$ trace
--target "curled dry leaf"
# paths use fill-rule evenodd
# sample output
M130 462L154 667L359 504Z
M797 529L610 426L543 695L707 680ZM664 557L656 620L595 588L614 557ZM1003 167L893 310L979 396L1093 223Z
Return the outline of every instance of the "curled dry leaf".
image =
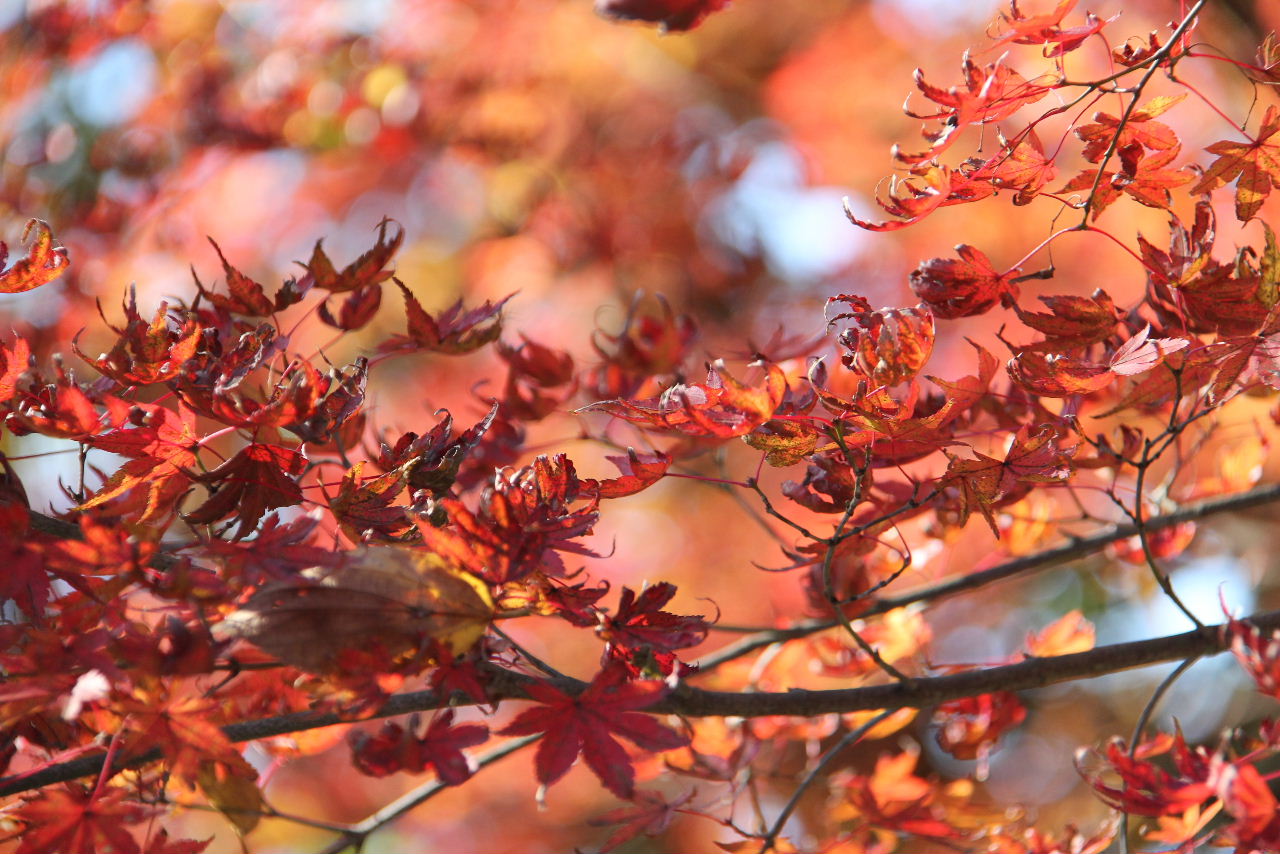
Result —
M431 640L458 656L479 642L493 614L493 604L488 590L480 580L450 565L441 556L428 552L386 547L366 547L337 569L307 569L298 579L265 585L219 625L214 633L221 639L244 638L284 662L309 671L323 672L335 670L340 653L348 649L380 647L391 656L422 650Z
M0 273L0 293L19 293L32 290L61 276L70 263L66 249L56 242L48 224L41 220L31 218L25 226L22 237L24 242L34 236L25 258L20 259L11 267ZM0 240L0 268L8 260L8 247Z

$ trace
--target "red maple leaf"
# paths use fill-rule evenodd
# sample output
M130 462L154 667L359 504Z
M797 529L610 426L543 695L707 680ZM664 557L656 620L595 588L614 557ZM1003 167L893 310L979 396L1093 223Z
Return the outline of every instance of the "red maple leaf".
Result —
M201 544L201 550L218 561L220 576L242 579L245 585L257 585L266 580L278 580L292 578L305 569L318 566L335 566L342 560L342 553L312 543L320 520L317 515L304 515L282 523L276 514L270 514L251 540L236 542L215 538Z
M929 360L933 350L936 330L933 313L924 307L898 309L858 310L837 314L829 325L847 316L855 322L840 334L837 342L849 351L841 355L842 364L869 379L873 385L894 386L914 378ZM836 300L863 299L843 295L829 300L827 305Z
M341 271L337 271L324 251L320 239L316 242L310 261L304 265L313 284L332 293L346 293L381 283L393 275L387 266L402 242L405 234L404 229L392 220L384 218L378 225L378 237L374 246ZM395 224L395 233L388 239L387 226Z
M1159 64L1163 66L1171 66L1171 60L1184 54L1186 39L1180 39L1171 46L1161 46L1159 31L1152 30L1146 39L1130 38L1124 45L1114 48L1111 54L1114 61L1125 67L1133 67L1149 60L1163 48L1166 51Z
M1231 650L1241 666L1254 681L1258 691L1280 700L1280 639L1277 632L1264 633L1248 622L1232 619L1229 624L1228 636L1231 642Z
M1190 182L1194 177L1186 171L1163 168L1176 159L1181 150L1178 146L1147 156L1142 145L1135 141L1117 150L1123 168L1118 172L1105 171L1092 197L1091 213L1093 220L1123 193L1147 207L1166 209L1171 205L1170 190ZM1063 193L1093 189L1099 170L1090 169L1082 171L1056 192Z
M962 63L963 84L944 89L927 83L918 67L914 73L915 84L927 98L940 106L934 113L918 114L906 109L908 116L919 119L937 119L943 121L939 130L922 132L930 147L923 152L907 154L894 145L893 157L900 162L914 165L935 158L949 147L959 136L962 129L970 125L1002 121L1024 106L1038 101L1048 93L1051 87L1028 81L1005 63L1003 58L984 67L978 66L966 51Z
M1026 350L1011 358L1007 366L1010 377L1033 394L1044 397L1060 398L1096 392L1110 385L1116 377L1106 365L1100 365L1088 360L1065 355Z
M30 219L23 230L22 241L28 240L34 230L35 235L26 257L17 261L12 267L0 273L0 293L19 293L31 290L60 277L70 263L67 252L61 245L56 243L48 224L38 219ZM0 268L6 263L8 258L8 246L0 240Z
M873 774L852 776L845 779L843 793L848 802L846 810L870 827L881 828L907 834L945 839L959 837L962 832L949 820L942 805L937 803L939 785L914 773L918 757L918 748L895 755L886 754L878 757Z
M632 805L613 810L590 820L587 824L594 826L622 825L599 847L600 854L604 854L642 834L650 837L659 835L666 831L672 820L695 795L697 790L692 789L669 802L661 793L650 791L637 791Z
M563 405L576 388L573 358L569 353L552 349L531 340L522 334L522 343L513 346L501 341L497 343L497 354L510 366L502 404L513 417L528 421L541 420Z
M606 656L623 664L632 675L639 675L643 666L652 662L664 676L681 666L673 650L695 646L704 640L708 631L707 621L701 616L676 615L661 609L676 595L677 587L667 581L646 587L638 596L630 588L622 587L618 605L613 616L602 621L596 632L606 643Z
M286 413L283 406L277 408L271 423L276 426L283 426L314 447L344 440L341 432L363 424L362 406L364 402L368 375L368 360L360 357L341 371L332 370L325 377L316 377L313 372L301 371L297 372L310 384L310 388L300 389L295 398L298 402ZM277 387L277 393L283 393L284 378Z
M496 402L485 417L468 429L454 436L452 415L446 410L442 410L442 419L425 434L410 432L404 434L392 444L383 443L377 461L378 465L389 471L402 469L407 475L407 483L413 490L425 489L438 496L447 495L458 477L460 466L489 430L498 414L499 406Z
M25 339L18 337L14 342L11 349L0 343L0 403L8 401L16 395L18 380L27 369L30 356L30 347Z
M212 494L200 507L185 516L187 521L197 524L211 524L229 516L236 516L238 524L234 539L240 539L254 530L264 513L269 509L296 505L302 501L302 493L296 479L305 470L306 458L296 450L276 445L255 442L237 452L235 456L198 479L212 488Z
M123 753L127 756L144 754L159 746L173 774L181 780L194 784L202 764L211 761L235 761L241 759L238 751L216 722L221 716L220 701L213 698L172 693L169 686L152 683L136 687L125 697L113 701L108 708L88 713L97 719L101 730L110 731L123 729L126 733Z
M1215 776L1217 793L1226 811L1235 820L1214 838L1215 844L1236 846L1236 851L1259 851L1276 850L1280 843L1280 804L1270 788L1268 781L1251 762L1241 761L1222 763Z
M591 532L599 516L597 495L578 479L572 461L566 455L540 456L519 471L507 471L494 478L494 485L483 492L477 512L472 512L460 501L450 498L441 502L452 524L450 531L419 524L424 542L434 550L452 555L460 564L490 581L501 582L519 580L537 572L544 576L564 575L566 570L558 551L585 556L598 556L575 539Z
M336 316L331 311L328 300L322 303L318 310L318 317L326 324L345 331L351 331L361 328L371 321L381 304L382 290L380 283L363 286L348 293L343 300Z
M47 436L82 440L121 425L132 406L113 396L95 393L92 386L84 388L61 366L57 366L54 380L49 382L38 376L32 376L25 389L19 389L18 403L11 408L4 426L16 436L34 432ZM108 409L105 415L98 412L95 397Z
M909 178L891 177L887 196L876 195L877 204L889 214L903 219L875 223L859 219L853 212L848 199L843 200L846 217L854 224L869 231L894 231L918 222L934 210L946 203L953 193L954 174L948 167L925 163L921 163L911 169Z
M210 236L209 240L222 263L229 296L205 290L198 277L195 281L200 294L221 311L248 316L265 317L282 310L302 299L304 293L294 280L287 280L273 299L267 297L263 285L247 276L228 262L218 245Z
M1150 325L1147 325L1115 351L1108 363L1109 369L1115 374L1125 376L1134 375L1151 369L1162 362L1167 355L1187 347L1190 342L1183 338L1169 338L1149 339Z
M621 476L609 479L583 481L594 485L600 498L616 498L632 495L644 490L656 483L664 477L672 461L670 456L661 452L638 454L629 447L627 456L605 456L621 471Z
M138 823L157 813L158 809L127 800L131 791L122 787L113 787L101 792L91 793L82 786L70 784L64 787L46 789L22 806L14 816L27 824L16 854L44 854L55 851L72 852L79 854L139 854L140 848L125 826Z
M1163 734L1141 744L1131 753L1120 739L1114 739L1100 752L1081 753L1076 760L1081 774L1102 800L1113 807L1133 814L1149 816L1178 815L1191 806L1198 805L1214 794L1210 781L1211 761L1208 752L1203 747L1189 748L1180 731L1174 736ZM1153 762L1151 758L1170 752L1172 763ZM1120 780L1115 784L1111 783L1116 776Z
M1071 474L1070 458L1075 448L1065 442L1061 429L1051 424L1045 424L1036 428L1026 425L1018 431L1004 459L1000 460L975 452L975 459L952 458L945 480L959 492L958 514L960 523L964 523L974 508L982 513L994 533L999 536L992 508L1019 500L1029 492L1032 484L1064 482Z
M457 355L473 351L497 339L501 332L501 310L514 293L494 303L486 300L481 306L465 311L461 299L442 312L434 316L425 311L411 291L400 280L394 279L405 300L407 324L407 335L391 337L378 348L382 352L426 351Z
M343 476L338 494L329 501L329 508L338 523L353 541L358 542L370 534L383 541L399 541L416 537L415 530L406 513L407 507L393 503L404 490L408 474L408 466L402 467L378 476L366 478L362 473L364 461L357 463Z
M1058 56L1078 48L1085 39L1098 32L1118 15L1104 21L1091 13L1086 14L1086 23L1065 29L1061 24L1066 14L1074 8L1079 0L1060 0L1054 10L1045 14L1026 16L1021 11L1016 0L1011 0L1009 14L1001 14L1001 19L1009 25L1009 30L991 35L996 41L988 50L993 50L1009 43L1032 45L1045 44L1044 55L1048 57Z
M1274 389L1280 382L1280 308L1273 307L1262 326L1255 334L1229 338L1216 342L1218 368L1209 391L1209 399L1216 402L1221 401L1247 387L1252 382L1260 378Z
M935 738L942 749L959 759L976 759L989 754L1004 733L1022 723L1026 718L1027 710L1016 694L1004 690L946 702L936 708L932 719L937 727Z
M1043 145L1033 128L1025 134L1012 142L999 138L1004 148L976 170L967 174L966 178L971 181L989 181L994 188L1017 190L1014 205L1027 205L1056 174L1056 164L1054 158L1046 156Z
M0 498L5 520L14 524L0 525L0 565L4 565L4 571L0 578L0 599L13 602L36 624L41 624L50 593L50 578L40 551L28 541L26 519L30 516L25 505L19 507ZM16 524L21 515L22 525Z
M375 777L383 777L401 771L416 774L424 772L428 766L434 767L440 780L448 785L459 785L469 778L473 770L462 749L483 743L489 737L488 727L477 724L452 725L455 711L450 708L435 716L421 736L416 735L420 720L418 715L411 716L408 729L395 722L386 722L375 735L353 730L349 738L354 766L362 773Z
M688 745L689 738L660 724L652 717L635 711L651 706L669 693L669 686L657 680L629 681L626 668L611 665L601 671L578 697L574 697L544 682L531 683L528 688L531 698L542 705L524 711L501 733L508 735L544 734L538 746L535 762L536 775L542 785L549 786L564 776L580 754L606 788L619 797L630 800L634 795L634 772L629 755L614 736L620 736L649 751L665 751Z
M622 329L613 334L598 328L592 333L592 347L602 359L602 364L587 373L584 384L597 398L620 398L634 395L653 378L673 373L683 364L698 333L697 327L691 316L675 313L668 301L660 295L656 299L658 312L643 310L642 295L638 294L629 307Z
M210 387L199 388L196 384L184 383L183 388L187 400L200 411L213 417L225 424L248 428L266 426L278 427L300 425L319 416L320 425L329 420L319 411L322 400L332 384L334 377L322 375L310 362L299 360L291 362L271 389L260 401L238 382L241 376L261 364L256 356L268 356L274 348L264 346L244 365L245 371L233 373L234 380L220 381L216 378ZM359 364L352 369L353 374L342 374L335 402L339 414L362 397L364 365ZM313 435L317 425L314 421L309 427ZM260 331L266 332L269 327L260 327Z
M1275 185L1280 183L1280 139L1272 139L1280 129L1280 107L1273 105L1268 108L1255 139L1250 142L1221 141L1208 146L1206 150L1220 157L1208 168L1199 182L1189 191L1194 194L1206 193L1237 179L1235 208L1238 221L1247 222L1255 216Z
M940 317L951 319L971 316L984 313L1001 301L1011 302L1017 298L1018 288L1012 281L1014 271L1002 274L997 272L987 256L975 247L962 244L956 247L959 259L934 258L926 261L910 274L910 284L913 291Z
M485 678L473 657L457 658L447 646L441 645L438 652L438 659L428 678L428 683L432 689L447 697L459 693L479 703L492 705L484 684Z
M146 854L202 854L214 838L198 840L183 838L170 840L167 829L161 828L146 844L145 848Z
M1166 363L1168 370L1155 371L1145 376L1117 403L1105 412L1097 413L1096 417L1105 417L1127 409L1160 406L1177 395L1207 383L1218 369L1217 358L1224 351L1215 344L1203 347L1191 348L1171 354Z
M1023 324L1045 335L1047 340L1028 349L1062 352L1081 348L1104 340L1112 335L1121 315L1110 296L1101 289L1096 289L1090 298L1074 295L1040 296L1040 300L1051 310L1047 313L1026 311L1015 304L1014 309Z

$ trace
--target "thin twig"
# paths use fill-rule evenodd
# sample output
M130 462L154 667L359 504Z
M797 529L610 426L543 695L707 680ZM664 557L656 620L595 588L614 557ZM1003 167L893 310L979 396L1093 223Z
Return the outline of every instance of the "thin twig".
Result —
M1079 227L1086 228L1106 167L1116 151L1123 131L1136 107L1146 86L1160 67L1164 59L1169 55L1181 36L1195 20L1205 4L1205 0L1198 0L1171 34L1166 44L1155 51L1147 60L1149 67L1131 91L1132 97L1117 124L1117 128L1107 148L1098 164L1095 180L1083 205L1083 217ZM1111 77L1091 83L1091 88L1096 88ZM1111 76L1116 78L1132 71L1132 68Z
M867 446L862 464L856 464L840 430L836 425L831 434L844 454L846 461L855 472L854 489L832 535L823 541L827 546L821 566L821 577L824 595L839 624L861 650L884 672L901 682L908 681L910 677L885 660L874 647L856 630L844 609L844 604L836 594L834 584L834 558L846 526L862 500L867 476L871 463L871 445Z
M448 788L449 784L437 779L427 782L406 793L364 819L342 830L342 837L323 849L319 854L337 854L351 847L359 853L367 837ZM535 742L541 738L541 733L509 741L481 755L476 761L476 771L489 766Z
M1154 691L1138 717L1131 737L1128 754L1130 759L1134 758L1142 734L1150 718L1164 695L1183 674L1199 660L1199 655L1185 660L1167 676L1161 682ZM1129 812L1122 808L1119 835L1120 854L1129 854L1128 835Z
M774 847L778 837L786 823L797 807L804 793L834 759L846 749L862 739L868 732L882 721L894 713L895 709L886 709L878 714L862 725L844 735L801 780L764 838L759 854L768 854Z
M997 581L1041 571L1096 553L1112 543L1137 535L1139 529L1132 523L1121 523L1089 536L1077 537L1061 545L1009 560L985 569L958 576L893 597L880 598L859 616L864 619L916 603L936 601L984 587ZM1280 484L1272 484L1248 491L1185 505L1173 511L1145 519L1146 530L1150 532L1221 513L1239 511L1280 501ZM837 625L833 619L803 621L791 627L771 630L742 639L700 659L696 665L704 672L775 643L806 637Z
M509 643L516 652L536 668L552 678L559 679L566 678L564 674L528 650L516 641L507 633L495 625L490 625L490 630Z

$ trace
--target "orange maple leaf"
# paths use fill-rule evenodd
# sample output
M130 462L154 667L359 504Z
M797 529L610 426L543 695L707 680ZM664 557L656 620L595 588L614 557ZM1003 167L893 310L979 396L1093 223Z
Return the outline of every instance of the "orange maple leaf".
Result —
M19 293L31 290L52 281L62 275L69 264L67 250L55 242L49 224L37 219L30 219L24 229L22 238L25 242L34 231L36 236L29 249L26 258L18 260L14 265L0 274L0 293ZM6 263L8 256L8 247L0 241L0 267Z
M1206 150L1219 156L1191 191L1194 195L1206 193L1238 179L1236 187L1236 214L1239 221L1246 222L1255 216L1275 185L1280 182L1280 139L1271 140L1280 129L1280 108L1272 104L1268 109L1263 119L1256 139L1248 143L1225 140L1209 145Z
M95 494L79 506L80 510L92 509L118 498L124 499L119 511L129 513L141 511L136 521L143 523L152 521L172 511L177 498L189 485L192 479L186 472L196 463L195 415L183 407L179 413L154 405L146 415L147 426L116 431L91 439L93 447L132 458L111 476Z

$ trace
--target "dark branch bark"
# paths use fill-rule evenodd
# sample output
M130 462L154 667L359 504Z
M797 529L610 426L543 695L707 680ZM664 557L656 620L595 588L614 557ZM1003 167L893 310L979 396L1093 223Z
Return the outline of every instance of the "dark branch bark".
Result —
M696 717L809 716L865 710L929 707L946 701L1001 690L1027 690L1164 662L1220 653L1228 647L1224 624L1176 635L1099 647L1082 653L1044 658L1030 658L1019 663L943 676L919 678L897 683L838 690L736 693L703 690L686 685L647 711ZM334 713L297 713L225 726L223 731L235 743L326 726L344 721ZM32 773L0 779L0 797L100 773L105 756L97 755L54 765ZM448 706L450 698L428 691L393 696L374 717L386 717ZM527 699L526 687L534 678L494 668L487 688L492 700ZM1263 631L1280 630L1280 610L1252 617L1249 621ZM114 770L137 767L163 758L158 750L115 763ZM576 679L552 680L560 690L577 694L587 685Z
M30 527L34 531L66 540L83 541L83 533L80 527L72 522L43 514L36 511L30 511ZM171 554L160 552L152 556L149 563L152 567L161 570L170 570L178 563L178 558Z

